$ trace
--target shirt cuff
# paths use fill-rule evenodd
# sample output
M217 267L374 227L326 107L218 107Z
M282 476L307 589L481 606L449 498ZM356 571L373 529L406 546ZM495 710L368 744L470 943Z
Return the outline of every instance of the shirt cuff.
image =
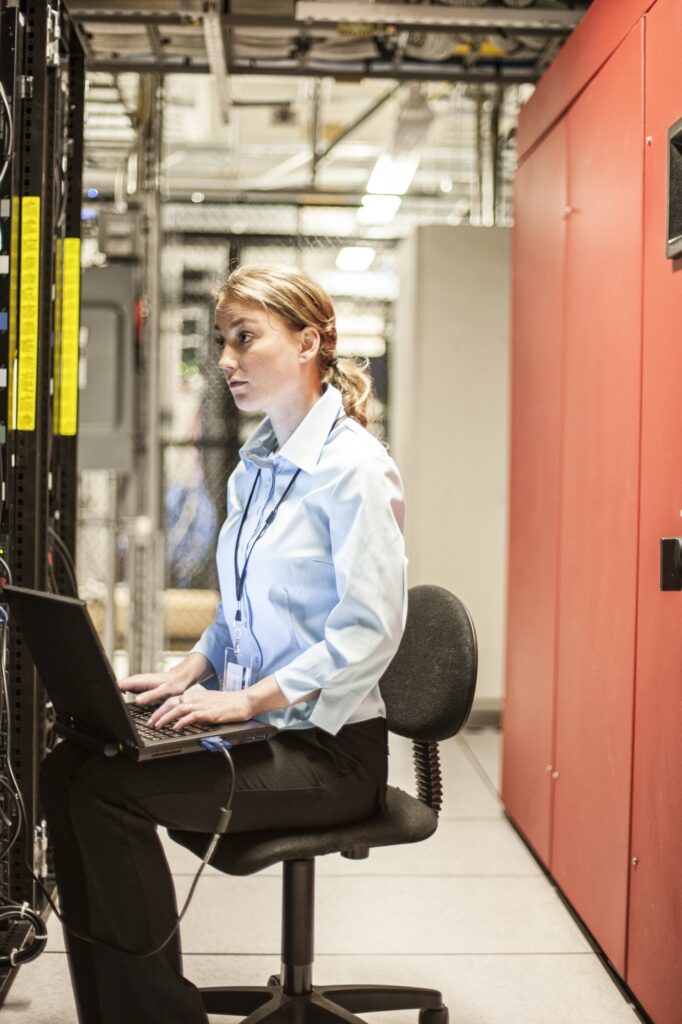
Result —
M310 678L309 673L298 671L289 667L285 667L274 672L275 680L280 690L289 703L292 704L311 693L321 689L320 684Z
M222 643L219 644L207 638L202 637L193 647L190 653L200 653L210 662L217 677L221 679L224 671L225 649Z

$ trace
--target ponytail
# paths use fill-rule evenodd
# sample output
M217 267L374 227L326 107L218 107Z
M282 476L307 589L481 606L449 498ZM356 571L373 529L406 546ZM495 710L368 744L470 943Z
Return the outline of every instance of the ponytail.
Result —
M351 358L338 358L334 357L329 365L329 372L328 381L341 392L344 410L348 416L358 421L364 428L368 425L368 406L373 395L373 383L367 371L368 360L359 361Z

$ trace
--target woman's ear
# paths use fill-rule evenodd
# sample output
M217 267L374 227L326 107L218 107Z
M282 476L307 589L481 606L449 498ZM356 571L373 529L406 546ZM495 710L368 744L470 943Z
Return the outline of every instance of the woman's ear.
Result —
M318 330L314 327L310 326L305 326L299 333L299 357L301 361L306 362L316 359L320 348L320 335Z

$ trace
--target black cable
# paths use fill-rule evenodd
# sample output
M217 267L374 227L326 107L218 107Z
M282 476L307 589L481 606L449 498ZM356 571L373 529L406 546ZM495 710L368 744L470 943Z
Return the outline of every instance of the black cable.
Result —
M24 866L60 922L69 933L80 940L117 952L122 952L139 959L146 959L161 952L176 933L190 903L204 869L212 857L218 842L229 824L236 779L235 769L227 741L217 737L206 737L200 741L207 751L221 752L228 762L230 770L230 788L225 806L221 807L215 830L208 844L207 849L197 871L184 904L171 931L158 946L149 951L142 953L119 946L78 931L69 925L56 906L50 894L33 870L29 862L30 848L30 834L24 801L11 764L9 708L9 697L6 668L6 638L8 615L7 610L0 605L0 627L2 634L0 645L0 673L2 677L1 685L7 717L7 770L13 786L19 812L19 832L23 824L25 836ZM29 912L15 904L9 904L16 910L20 909L25 917ZM9 957L15 956L16 962L21 962L15 949ZM13 962L0 956L0 963ZM44 939L36 933L36 941L41 943ZM28 960L38 955L38 951Z
M3 165L0 171L0 184L1 184L9 167L14 154L14 127L12 113L4 87L0 81L0 97L6 114L8 134L3 159Z
M14 803L16 814L16 820L14 833L4 849L0 853L0 860L5 859L17 841L21 833L21 819L18 801L15 793L9 784L6 779L0 777L0 785L7 793L11 798ZM4 825L8 828L12 824L12 820L6 815L2 815Z
M48 526L48 533L58 545L61 558L66 570L69 581L73 589L74 596L78 598L78 588L75 568L71 554L66 544L53 527Z
M216 747L206 747L206 749L220 750L229 762L231 773L231 783L228 799L225 807L221 808L216 829L211 838L204 856L195 876L184 904L171 931L161 943L150 951L142 953L99 939L94 936L81 932L70 926L57 908L49 893L30 866L25 855L24 865L46 899L51 908L69 934L81 940L102 948L129 955L139 959L146 959L160 953L175 935L192 899L201 875L213 855L218 842L227 827L231 813L230 809L234 793L235 783L235 772L233 760L223 741L217 737L209 737L206 741L202 740L202 744L214 741L221 745ZM22 799L22 812L25 819L25 812Z
M59 594L59 590L52 565L48 561L47 570L47 585L48 593L55 594Z
M0 907L0 923L7 921L12 921L19 924L27 920L33 928L34 936L29 946L21 949L15 947L9 954L0 954L0 964L8 964L14 967L34 960L43 952L47 938L47 926L41 917L25 903L22 905L10 903Z
M0 445L0 521L1 523L4 512L4 465L2 451L2 445Z
M0 964L9 964L13 967L34 959L43 951L47 937L47 930L44 920L26 903L20 905L11 901L7 901L0 909L0 922L9 920L20 923L26 920L32 925L34 935L30 945L23 949L13 948L9 954L0 954ZM16 779L11 762L11 744L10 709L6 670L6 637L8 614L6 608L0 606L0 627L2 631L0 642L0 673L2 677L1 686L7 725L6 736L6 756L7 772L14 788L12 792L15 799L18 813L18 823L16 831L5 853L6 854L19 837L23 823L27 820L23 798ZM6 780L1 780L6 788L10 788Z

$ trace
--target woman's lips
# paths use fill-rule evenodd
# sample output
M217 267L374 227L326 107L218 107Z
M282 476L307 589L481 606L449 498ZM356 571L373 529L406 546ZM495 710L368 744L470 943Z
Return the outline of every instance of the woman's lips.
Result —
M238 390L249 382L238 380L240 381L230 381L229 386L231 390Z

